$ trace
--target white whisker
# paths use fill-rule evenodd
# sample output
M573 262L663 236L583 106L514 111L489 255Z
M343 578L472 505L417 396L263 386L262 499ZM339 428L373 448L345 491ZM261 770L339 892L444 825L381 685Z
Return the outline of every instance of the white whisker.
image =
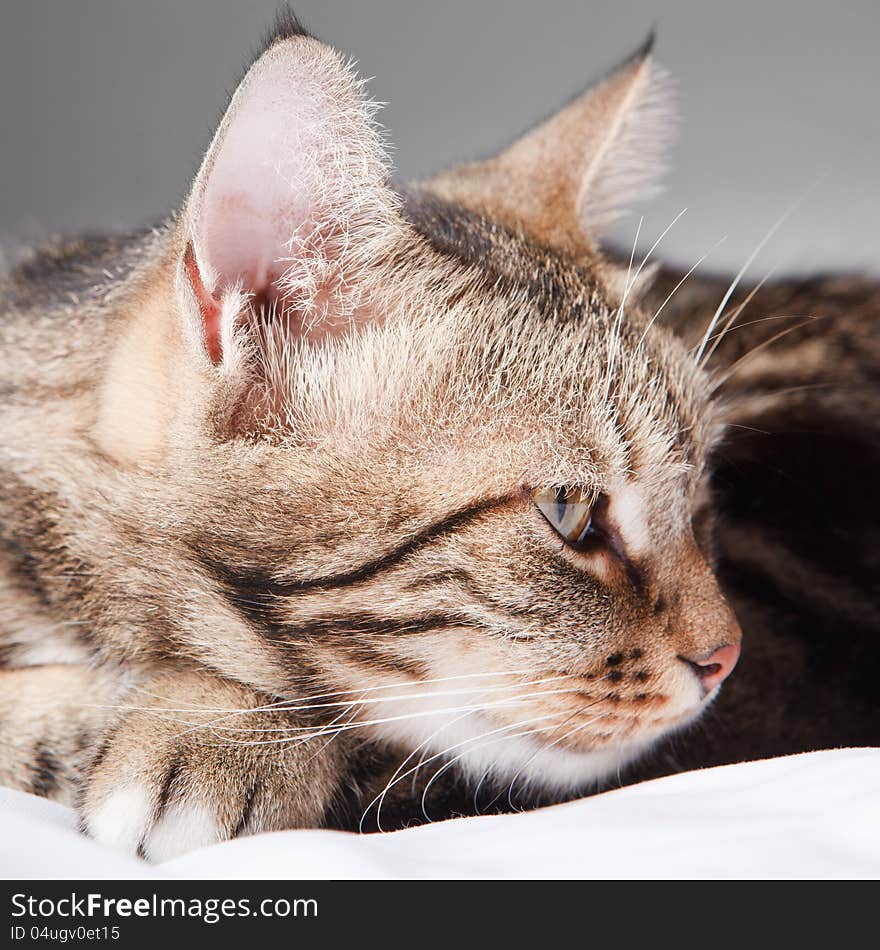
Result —
M804 319L805 315L801 314L797 315L791 314L779 314L755 319L737 324L729 329L722 329L709 340L717 340L722 334L731 333L766 322L782 320Z
M101 708L127 712L144 712L156 714L173 713L184 714L188 713L219 714L217 718L209 723L221 722L225 719L248 714L271 712L286 712L291 713L321 709L332 709L349 706L351 701L337 701L326 703L319 703L290 705L285 700L278 703L243 709L227 709L197 706L185 707L163 707L120 704L111 705L89 704L81 704L89 708ZM456 690L447 690L419 693L405 693L388 697L375 697L363 698L355 702L359 705L390 703L420 699L433 699L438 697L467 696L473 694L473 688ZM539 679L496 686L488 686L480 688L480 693L509 691L537 685L543 685L571 678L571 674L561 674ZM256 728L252 730L245 727L233 727L228 727L237 731L273 731ZM352 691L362 695L363 691ZM152 695L145 691L141 691L146 695Z
M560 737L544 746L531 756L512 778L508 788L508 803L513 810L514 807L512 799L514 786L518 778L538 755L551 749L563 742L572 735L600 720L607 714L601 713L584 723L579 724L566 732ZM558 728L562 728L568 722L577 715L581 714L596 705L598 700L578 710L566 719Z
M624 309L630 286L630 280L636 248L645 216L641 216L637 228L631 251L622 298L616 313L614 323L615 347L610 347L608 365L606 369L606 383L604 400L608 402L610 397L616 351L616 347L619 343L620 328L622 323Z
M671 229L686 212L686 207L679 212L667 226L655 241L645 255L632 278L625 287L624 298L626 298L631 287L637 282L638 278L650 257ZM635 240L638 241L638 234Z
M472 703L458 706L407 713L401 715L354 722L347 726L335 727L339 731L348 731L403 721L413 720L443 714L452 714L468 711L483 711L521 705L533 699L543 696L574 692L573 690L545 690L506 698L495 702L485 703ZM255 746L290 744L309 741L322 734L319 727L293 726L287 729L245 730L264 733L282 732L286 734L278 738L261 740L239 740L226 736L226 729L223 734L224 740L232 744ZM227 731L239 731L232 727Z
M815 185L809 188L793 203L789 206L770 228L751 253L728 287L715 313L710 321L702 340L695 361L700 365L705 346L729 300L735 292L741 280L754 260L782 225L802 203Z
M806 326L816 318L810 317L801 322L778 333L754 347L728 367L727 371L713 381L712 392L716 391L728 381L743 363L757 354L783 337Z
M720 332L713 337L714 341L712 346L706 353L702 361L701 365L705 367L721 342L733 326L739 316L745 309L754 297L771 277L777 268L773 267L750 291L745 298L738 306L734 308L728 320Z
M664 309L675 294L693 273L709 256L714 251L726 240L726 236L724 236L704 254L698 260L685 274L676 284L661 304L646 326L638 344L640 347L648 333L657 320Z
M425 762L425 756L431 741L441 733L465 718L473 714L474 710L468 710L461 715L449 722L445 722L413 750L400 764L384 787L381 793L372 800L363 811L359 824L359 832L363 833L363 823L371 808L376 804L376 822L378 830L382 832L381 819L381 809L385 799L392 786L397 783L397 778L401 771L406 765L418 752L422 750L422 756L415 769L411 769L414 779L418 771Z
M173 707L161 707L164 712L197 712L236 715L249 714L286 709L293 711L298 709L325 708L302 705L307 701L335 696L360 695L364 693L405 687L422 686L438 683L482 677L525 675L531 671L514 669L514 671L474 673L374 686L364 686L347 690L331 691L293 699L283 699L259 706L241 709L203 706ZM105 709L124 712L129 711L152 711L157 707L147 707L128 704L111 704L77 703L77 708ZM163 700L163 695L141 688L138 691L141 695ZM529 683L521 683L499 688L518 688ZM554 678L566 678L570 674L562 674ZM411 694L397 698L414 698ZM439 694L432 693L424 695L434 696ZM341 703L324 705L345 705ZM383 701L379 699L371 701Z
M440 767L426 784L421 797L421 808L424 818L430 822L430 817L427 813L427 795L435 781L458 761L474 750L468 749L455 756ZM549 718L555 718L555 714L548 714L543 716L521 721L513 724L495 729L464 741L468 742L485 739L490 736ZM536 734L542 731L543 727L526 730L522 732L498 736L487 743L483 742L478 748L482 748L500 741L505 741L515 738ZM448 755L448 753L464 743L457 743L432 758Z

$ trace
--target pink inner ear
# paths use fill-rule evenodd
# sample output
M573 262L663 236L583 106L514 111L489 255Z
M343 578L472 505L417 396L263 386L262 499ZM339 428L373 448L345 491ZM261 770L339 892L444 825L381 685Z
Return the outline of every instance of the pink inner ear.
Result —
M235 94L200 172L188 207L191 244L186 263L187 274L200 307L206 347L215 363L222 359L221 318L228 292L234 290L258 313L265 308L291 337L346 333L353 321L354 267L367 257L360 255L360 242L373 239L380 224L389 224L393 205L386 183L387 170L369 112L351 72L336 54L311 38L299 38L272 46L255 64Z
M221 307L211 294L205 288L194 252L192 244L188 244L185 252L184 263L188 278L200 310L205 344L209 357L216 366L222 361L221 329L220 325Z
M216 282L213 293L237 284L254 296L273 296L273 283L296 263L297 252L312 236L319 207L338 186L335 160L339 147L332 124L334 102L325 99L302 63L279 60L266 63L248 84L241 101L230 116L206 182L197 233L199 256Z

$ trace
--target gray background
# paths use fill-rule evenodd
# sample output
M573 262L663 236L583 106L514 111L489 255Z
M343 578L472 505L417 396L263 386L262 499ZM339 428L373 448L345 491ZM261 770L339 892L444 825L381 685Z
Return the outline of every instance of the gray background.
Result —
M455 160L486 154L547 113L638 45L653 24L658 28L657 57L678 77L685 122L663 195L622 221L617 238L631 242L640 214L645 213L644 240L650 242L683 206L689 210L663 242L664 256L688 265L725 234L726 242L710 257L714 267L737 268L782 211L807 195L755 264L756 277L773 265L800 270L824 266L880 269L878 162L880 158L880 67L877 38L880 10L876 0L842 2L613 2L548 0L299 0L294 7L311 30L357 58L375 97L389 103L382 120L390 128L400 177L416 176ZM33 238L54 230L117 229L155 220L180 202L229 91L274 13L276 0L4 0L0 22L0 239Z

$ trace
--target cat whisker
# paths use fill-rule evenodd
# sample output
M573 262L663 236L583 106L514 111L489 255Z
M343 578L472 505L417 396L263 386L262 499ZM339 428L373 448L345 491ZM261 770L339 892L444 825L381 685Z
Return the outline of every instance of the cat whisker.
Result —
M377 826L381 832L381 809L388 791L397 782L397 778L401 771L412 758L421 750L422 754L420 760L415 769L410 769L406 774L412 773L414 784L419 769L425 764L427 751L432 740L439 734L461 720L472 714L476 710L468 710L460 716L455 719L450 723L444 723L421 743L402 761L393 774L380 795L369 804L362 815L360 826L360 830L363 830L363 821L372 806L378 801L376 813ZM546 678L552 681L558 677ZM539 679L535 684L543 682Z
M473 714L473 710L468 710L450 722L444 723L417 746L400 764L384 787L381 793L368 804L361 817L359 824L359 832L363 833L363 823L370 809L376 804L376 821L378 830L382 832L381 819L381 808L389 791L397 782L397 778L401 771L416 754L422 751L421 759L414 769L410 769L407 774L412 773L414 782L419 769L425 764L425 758L431 741L444 731Z
M644 216L642 215L639 220L634 239L628 264L626 282L625 280L623 299L625 299L631 285L630 280L636 249L644 221ZM622 307L622 303L618 310L618 315Z
M539 697L574 691L570 690L552 690L524 694L486 703L472 703L451 707L406 713L398 716L384 717L352 722L349 726L336 727L336 731L348 731L450 713L482 711L521 705ZM251 731L264 734L283 731L284 735L274 739L246 740L226 739L231 744L255 746L288 744L309 741L323 734L322 727L300 726L292 726L288 728L241 730L231 727L223 732ZM206 728L214 724L196 724L193 729ZM173 719L169 721L180 721Z
M619 344L620 332L625 305L630 286L630 279L636 248L645 216L640 216L633 243L629 260L622 298L616 313L614 323L615 347L609 347L609 355L606 373L605 402L609 402L610 397L616 348Z
M281 699L275 702L245 709L210 707L194 705L187 707L163 707L164 711L173 712L199 712L238 715L266 712L288 707L292 709L307 708L299 704L312 700L340 696L345 696L415 686L421 686L483 677L518 676L526 675L531 671L523 670L479 672L424 679L402 683L401 682L371 686L365 686L344 690L327 691L293 699ZM157 708L122 704L107 704L82 703L76 704L78 708L92 708L119 711L150 711ZM162 699L161 695L142 688L139 691L141 695ZM545 680L566 678L571 674L562 674ZM525 683L511 684L511 688L518 686L529 685L533 680Z
M460 753L445 763L438 769L427 783L422 793L420 804L423 816L429 823L431 819L427 812L427 796L434 782L447 770L473 750L469 749ZM547 715L526 720L490 731L464 741L468 742L482 740L499 732L503 732L549 718L554 718L554 714ZM483 742L478 748L482 748L500 741L508 741L512 739L536 734L543 731L544 726L517 733L501 735L487 743ZM449 752L466 743L462 742L452 746L428 760L425 764L435 758L448 755Z
M218 718L211 723L219 722L226 718L265 712L294 712L318 709L328 709L348 706L350 701L337 701L305 704L299 700L293 701L282 700L276 703L243 709L207 707L199 706L173 707L142 706L131 704L78 704L83 708L109 709L124 712L173 713L197 713L218 714ZM421 693L403 693L388 697L373 697L360 700L358 704L377 703L389 703L415 699L429 699L446 696L469 695L472 689L446 690ZM496 692L552 683L571 678L571 674L561 674L553 676L496 686L481 687L481 693ZM345 691L350 695L356 693L361 696L371 687L364 687L360 689ZM161 699L160 695L143 690L141 694ZM409 685L416 686L422 683L414 683ZM455 677L436 680L441 681Z
M514 806L512 799L515 783L519 777L537 756L557 746L571 736L602 719L605 714L600 714L584 723L580 723L556 739L536 751L533 755L517 772L513 777L508 787L508 803L513 810ZM571 719L596 705L595 701L582 709L578 710L566 719L558 728L563 728Z
M617 312L615 327L615 342L619 345L621 328L626 304L630 291L637 281L639 276L653 253L671 229L686 212L686 206L678 213L662 232L646 253L631 279L630 275L634 254L644 218L640 219L639 226L637 230L628 268L624 291L620 305ZM610 374L613 367L613 358L609 358L608 383L606 387L606 400L610 389L611 378Z
M312 741L329 734L327 741L314 752L305 762L308 762L325 749L344 731L351 725L356 717L359 703L353 702L330 721L317 729L311 736L301 737L304 741ZM263 733L277 730L268 730L256 729L248 730L231 727L223 727L222 733L219 728L214 728L221 719L209 723L197 724L191 728L177 734L178 738L193 732L210 730L226 744L235 745L253 745L254 743L233 739L228 736L229 731L239 732L244 731ZM282 753L285 745L280 742L276 748L268 751ZM335 725L350 712L349 716L342 726Z
M361 728L412 719L423 718L440 714L453 713L461 711L484 711L522 705L532 700L542 697L576 692L576 690L541 690L532 692L523 693L490 701L474 701L456 706L410 712L399 715L362 720L352 724L351 728ZM315 728L307 726L293 726L264 729L248 729L229 726L231 732L283 733L287 736L292 733L307 732ZM286 741L284 738L276 741Z
M415 796L418 776L417 769L413 773L411 785L411 795ZM421 751L418 764L419 768L423 765L430 750L426 748Z
M739 429L762 435L771 435L770 430L762 429L756 427L738 423L728 423L726 428L735 429Z
M705 253L695 263L676 284L661 304L647 324L637 346L641 346L653 326L662 312L675 294L700 265L726 240L726 235L718 241Z
M567 733L556 742L552 742L536 751L520 768L514 775L509 785L508 792L508 802L512 809L513 803L511 799L513 788L518 777L534 760L542 752L555 746L559 741L563 741L570 733ZM584 709L576 709L559 724L557 730L562 728L574 718L583 713ZM588 709L596 705L599 701L597 700L585 707Z
M756 319L737 324L729 329L724 328L714 335L710 340L719 340L722 336L728 333L734 333L739 330L745 329L751 326L757 325L762 323L786 319L803 319L803 315L793 315L783 314L781 315L774 315ZM708 362L708 359L703 362Z
M750 396L745 400L739 401L740 408L745 406L751 408L758 404L771 401L794 393L807 392L823 389L837 389L841 384L832 382L812 383L772 390ZM768 430L763 430L742 424L730 423L724 423L729 428L741 428L753 431L769 434Z
M695 361L700 365L707 341L712 334L726 306L748 269L761 251L771 239L782 225L801 204L815 185L808 189L782 213L758 243L730 283L707 327L696 356Z
M548 714L538 717L533 717L516 723L504 725L474 737L469 737L454 744L441 751L423 759L412 768L388 782L380 795L368 804L362 815L358 828L363 831L363 823L369 811L377 801L384 798L394 785L405 779L408 775L417 773L422 767L439 758L446 756L451 751L461 746L495 734L548 718L552 718L554 714ZM426 814L426 819L430 820Z
M305 764L307 764L327 748L341 733L338 731L334 731L323 745L319 748L307 759ZM357 713L357 704L353 703L350 707L351 713L345 725L350 725L353 721ZM341 712L339 718L345 714Z
M480 815L484 812L479 805L479 793L486 779L492 770L490 765L482 774L473 792L472 800L475 813Z
M817 318L810 317L793 326L789 327L754 347L728 367L726 372L715 378L711 388L713 393L729 381L742 364L785 336L808 325Z
M438 697L466 695L471 694L474 688L463 688L454 690L443 690L418 693L404 693L393 696L385 696L369 698L368 702L372 704L397 702L402 700L419 699L430 699ZM564 675L556 675L539 679L494 686L480 687L481 693L490 692L500 692L532 686L558 682L568 677ZM276 710L296 712L295 711L338 707L346 703L338 701L333 701L328 703L312 704L305 705L301 704L289 705L281 704L273 708Z
M672 228L688 210L686 207L679 212L667 226L655 241L645 255L632 278L625 286L624 299L626 297L630 289L637 282L638 278L648 261L651 255L661 243L664 238ZM639 239L637 234L636 242Z
M699 365L705 367L721 342L733 326L739 316L745 309L754 297L771 277L777 268L774 267L752 288L745 298L738 306L734 308L729 318L721 331L711 337L711 341L714 341L712 347L709 349Z

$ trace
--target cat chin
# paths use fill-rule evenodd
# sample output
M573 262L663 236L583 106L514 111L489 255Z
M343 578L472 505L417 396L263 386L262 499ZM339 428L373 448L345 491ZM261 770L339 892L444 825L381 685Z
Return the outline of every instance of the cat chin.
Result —
M661 728L646 730L643 735L590 750L565 749L558 746L542 746L528 738L518 738L502 743L491 758L481 756L478 750L462 756L456 763L470 781L478 783L492 775L497 783L509 783L513 790L528 797L528 793L562 797L599 790L611 780L619 780L623 770L634 764L652 749L675 733L693 724L716 697L717 689L700 705L672 718Z
M524 794L535 793L561 797L593 790L631 764L648 750L659 737L653 736L645 739L616 744L592 751L577 751L555 747L541 747L525 738L513 740L500 751L491 764L476 759L470 763L465 757L460 764L468 779L475 783L482 781L488 770L498 784L508 783L514 800Z
M560 798L594 790L632 764L658 742L694 721L706 707L704 703L671 718L663 727L646 730L642 735L594 749L579 750L555 745L544 745L531 736L520 734L527 730L502 726L476 714L450 719L445 716L402 718L383 726L381 739L401 750L401 766L395 780L401 781L419 772L431 782L452 768L471 785L508 785L516 797L539 795Z

